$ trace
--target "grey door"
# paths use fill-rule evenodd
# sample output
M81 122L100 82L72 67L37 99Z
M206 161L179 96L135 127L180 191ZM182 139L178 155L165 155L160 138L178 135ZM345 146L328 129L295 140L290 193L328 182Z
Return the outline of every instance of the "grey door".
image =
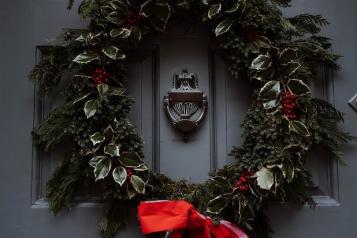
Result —
M130 71L128 83L129 93L138 99L130 115L145 140L145 159L152 169L164 173L175 179L186 179L192 182L201 182L208 178L208 173L230 161L228 154L232 146L241 144L240 125L250 101L250 91L248 82L232 79L219 52L211 46L206 29L198 26L188 33L183 29L172 29L172 33L153 40L144 48L133 53L130 59ZM30 131L34 125L48 109L56 105L56 99L47 100L44 104L40 104L34 93L34 86L27 79L27 74L41 53L35 46L48 44L46 40L53 38L61 28L76 28L86 26L77 16L75 11L65 11L67 0L2 0L0 11L0 65L1 91L0 95L1 123L0 146L1 150L0 169L0 238L51 237L99 237L97 225L101 210L99 201L91 200L83 201L69 212L62 213L56 217L49 213L46 202L43 198L43 186L57 163L56 154L40 156L33 147ZM316 237L355 237L354 231L357 224L357 188L354 177L357 162L353 158L357 156L356 144L344 147L345 157L349 164L348 168L340 168L320 152L312 153L309 163L314 176L317 206L314 211L308 208L295 209L283 204L273 204L267 211L275 231L274 238ZM347 105L347 101L357 92L357 84L355 80L357 60L357 3L353 0L317 0L313 1L295 0L292 9L288 10L287 14L306 12L321 13L333 23L324 32L333 39L335 53L345 56L339 60L343 70L333 75L321 71L321 84L315 84L315 95L329 100L345 113L346 122L343 126L345 130L357 136L357 114ZM199 86L209 98L208 114L199 130L185 143L170 125L163 111L163 97L171 87L173 74L179 72L184 68L197 74ZM117 237L140 237L134 211L131 227Z

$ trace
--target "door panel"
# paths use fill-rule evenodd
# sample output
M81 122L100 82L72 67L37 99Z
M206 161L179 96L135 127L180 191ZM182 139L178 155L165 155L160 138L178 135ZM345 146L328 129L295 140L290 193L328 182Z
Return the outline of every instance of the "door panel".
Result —
M137 99L130 116L145 140L145 160L153 170L165 173L175 179L186 179L192 182L200 182L205 180L210 172L223 166L231 159L228 154L232 147L242 143L240 125L250 101L251 90L247 81L232 79L218 50L210 47L207 30L203 29L189 34L165 35L161 38L153 41L153 46L146 51L140 51L131 58L128 79L128 93ZM0 224L0 238L47 237L99 237L97 226L101 210L101 202L84 201L69 212L65 212L56 217L49 213L46 201L43 200L43 187L58 160L59 152L49 155L38 155L33 148L30 132L34 124L45 111L59 102L54 99L45 102L45 108L34 97L34 91L31 83L27 81L27 75L35 61L35 46L48 44L46 40L54 38L61 28L80 28L86 25L77 15L75 10L65 11L67 0L3 0L0 12L0 26L2 30L0 37L0 76L3 82L0 89L1 127L0 143L2 152L0 163L0 213L2 218ZM341 169L318 150L312 153L309 163L313 171L314 181L318 190L316 198L318 205L314 211L307 207L296 209L284 204L273 205L267 211L275 231L274 238L317 237L353 237L354 228L357 224L356 205L357 193L354 176L357 163L354 159L357 154L357 146L355 144L344 147L345 157L349 164L347 168ZM322 75L322 85L316 85L315 95L328 99L338 107L346 116L345 130L357 135L356 121L357 115L346 103L357 91L357 86L355 82L357 55L357 19L355 15L357 4L354 0L317 0L313 1L295 0L291 4L295 7L285 12L291 14L306 12L320 13L328 18L332 23L324 32L333 39L334 52L344 56L340 61L343 69L334 75ZM201 127L191 138L189 142L184 143L179 135L170 125L162 109L163 97L171 87L173 74L182 71L183 67L198 74L199 87L208 97L209 105L208 114ZM134 209L131 226L117 237L140 237Z

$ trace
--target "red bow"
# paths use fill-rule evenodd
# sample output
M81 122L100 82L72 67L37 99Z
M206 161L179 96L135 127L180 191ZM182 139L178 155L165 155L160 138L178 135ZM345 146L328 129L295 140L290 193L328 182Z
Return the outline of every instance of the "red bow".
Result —
M184 230L189 230L189 238L211 238L211 233L217 238L249 238L242 230L230 222L222 220L219 225L214 225L211 219L199 213L190 203L183 201L154 201L152 202L143 202L139 205L138 214L141 225L141 229L144 235L151 233L167 231L173 231L172 238L181 238Z

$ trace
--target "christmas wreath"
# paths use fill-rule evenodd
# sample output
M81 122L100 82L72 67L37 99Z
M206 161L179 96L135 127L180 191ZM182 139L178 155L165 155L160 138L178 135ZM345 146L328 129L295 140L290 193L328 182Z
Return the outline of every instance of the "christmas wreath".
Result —
M290 17L283 16L281 9L289 6L289 0L84 0L79 5L79 15L88 21L88 28L82 30L66 29L47 50L42 61L30 72L30 78L36 81L41 95L46 98L59 91L58 83L66 85L63 95L65 103L51 111L48 115L33 131L35 142L46 152L65 142L67 150L62 162L53 174L47 185L46 194L52 211L56 214L73 203L78 194L93 190L103 200L104 208L99 227L103 237L111 237L127 224L131 206L138 206L140 201L168 200L183 200L192 204L202 215L195 216L209 221L210 228L224 219L240 226L251 238L269 238L271 231L263 210L272 201L293 201L298 204L313 203L310 191L312 186L311 175L305 164L308 152L315 146L322 146L335 158L343 163L338 147L353 138L338 128L338 123L343 121L343 115L328 102L311 96L311 84L318 79L316 69L337 70L336 55L331 53L329 39L319 35L321 27L329 23L319 15L302 14ZM130 50L145 41L145 37L165 31L173 20L192 19L206 24L212 28L212 36L223 51L231 73L238 80L248 79L254 87L254 100L247 113L242 125L244 142L239 148L233 148L231 155L235 158L233 162L218 170L204 184L190 184L184 181L173 181L164 175L150 171L143 161L143 141L127 117L134 100L125 91L126 57ZM184 208L194 214L192 206L185 204ZM217 238L218 226L217 230L209 229ZM70 9L73 4L73 0L69 4Z

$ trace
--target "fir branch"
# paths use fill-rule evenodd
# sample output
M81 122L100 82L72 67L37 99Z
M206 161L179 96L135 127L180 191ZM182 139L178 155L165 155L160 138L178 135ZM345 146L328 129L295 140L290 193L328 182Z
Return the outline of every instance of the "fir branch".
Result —
M301 34L309 33L314 34L316 34L320 32L321 28L329 24L329 22L320 15L302 14L289 18L289 20L293 26L294 25Z
M281 7L289 7L291 2L291 0L271 0L272 3L277 5Z
M55 170L47 184L46 189L46 198L49 198L50 209L54 214L58 214L64 207L69 207L75 196L78 186L80 182L83 160L74 155L69 156L65 157L60 166Z
M33 132L34 138L39 145L44 145L45 152L50 149L50 148L59 143L62 142L65 137L71 135L71 131L70 129L73 122L71 116L69 112L73 106L71 103L69 103L64 105L53 110L47 117L38 127L34 128Z
M100 232L103 238L111 238L121 229L127 227L129 221L130 215L130 205L128 201L108 198L104 202L104 206L102 216L99 225Z

